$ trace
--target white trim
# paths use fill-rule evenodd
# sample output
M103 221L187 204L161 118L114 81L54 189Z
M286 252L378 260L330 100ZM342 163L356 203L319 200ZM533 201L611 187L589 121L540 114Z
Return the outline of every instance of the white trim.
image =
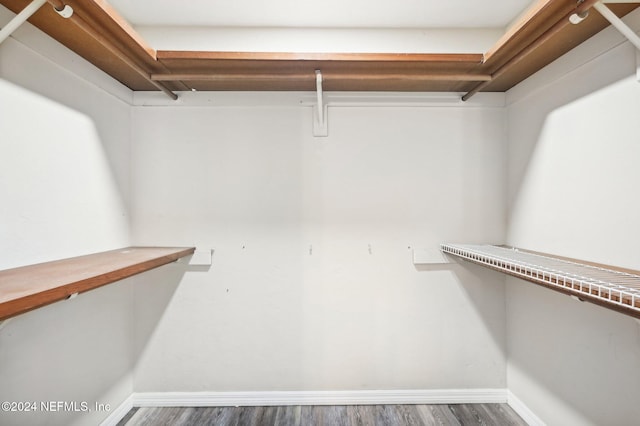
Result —
M546 426L546 423L541 419L521 400L513 394L510 390L507 390L507 402L510 407L530 426Z
M130 395L125 401L113 410L112 410L107 418L100 423L100 426L116 426L127 414L134 406L134 396Z
M355 391L276 391L254 392L146 392L133 394L133 407L151 407L174 406L182 407L207 406L273 406L296 405L365 405L388 404L450 404L473 403L507 403L507 389L444 389L442 390L377 390Z

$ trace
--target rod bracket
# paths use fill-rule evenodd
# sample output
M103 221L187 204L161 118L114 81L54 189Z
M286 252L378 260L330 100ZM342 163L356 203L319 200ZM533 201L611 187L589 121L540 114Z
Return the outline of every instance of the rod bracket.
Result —
M73 15L74 11L72 7L68 5L64 5L63 9L58 9L54 6L54 10L61 16L66 19L70 18Z
M316 89L317 101L313 108L313 136L318 137L328 137L328 107L324 101L324 97L322 85L323 79L320 69L315 71L316 79Z

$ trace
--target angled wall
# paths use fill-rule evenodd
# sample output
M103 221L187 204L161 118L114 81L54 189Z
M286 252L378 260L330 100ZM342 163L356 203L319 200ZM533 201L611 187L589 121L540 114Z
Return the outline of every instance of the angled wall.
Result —
M130 106L119 97L130 97L128 91L58 44L26 24L0 47L0 268L4 269L127 246L129 242L129 148ZM96 403L117 407L131 394L133 387L131 372L133 364L133 301L131 284L128 280L15 317L0 326L0 400L12 402L34 402L30 412L0 411L0 423L14 425L69 424L99 424L110 412L94 410ZM5 23L11 15L1 7L0 18Z
M640 230L638 223L640 204L636 195L640 172L637 163L640 153L640 85L636 77L636 51L615 29L609 28L508 92L509 221L507 242L512 245L544 252L639 270ZM547 424L578 425L592 424L629 425L640 416L637 400L640 395L640 325L632 318L586 303L579 303L568 297L513 278L507 278L507 308L508 388ZM636 29L640 29L640 14L634 12L627 20Z

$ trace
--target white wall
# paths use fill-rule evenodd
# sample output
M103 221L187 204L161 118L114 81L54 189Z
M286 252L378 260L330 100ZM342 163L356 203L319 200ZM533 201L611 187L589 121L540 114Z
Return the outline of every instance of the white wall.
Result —
M188 271L171 299L155 332L145 335L135 379L136 391L230 391L505 388L503 276L471 266L453 266L417 271L411 260L412 248L435 248L443 241L503 241L505 222L505 170L503 109L499 107L330 107L328 138L312 138L311 109L269 94L211 95L209 102L218 106L141 107L134 108L132 199L133 235L136 244L193 244L216 249L210 271ZM144 323L150 305L136 293L138 323Z
M319 390L508 388L548 424L628 424L640 414L636 401L640 393L640 328L632 319L514 279L505 280L501 275L467 264L418 269L411 264L411 248L432 248L442 241L503 242L532 249L639 269L636 187L640 104L634 50L609 29L510 91L506 110L492 106L331 107L329 138L312 138L310 109L269 94L244 94L241 101L211 100L211 106L134 107L131 117L131 93L27 25L0 47L0 119L3 154L0 158L0 244L2 268L114 248L129 244L129 199L134 243L215 247L211 269L167 267L135 280L129 280L15 318L0 329L0 400L85 401L117 405L133 391ZM96 424L109 413L0 414L0 424ZM630 19L640 29L637 12Z
M27 25L0 46L0 269L8 268L127 246L129 242L129 151L130 107L117 97L127 92L114 82L107 83L103 76L82 60ZM133 388L131 374L133 363L133 300L131 284L128 280L81 295L70 301L61 302L12 318L0 328L0 401L35 401L39 412L23 413L0 412L0 424L22 425L39 425L97 424L110 413L41 412L40 401L87 402L92 407L96 402L116 407L131 394ZM64 65L96 79L89 81L61 67L50 58L66 58ZM12 14L0 7L0 22L6 22ZM107 93L100 85L110 84L117 96Z
M503 34L503 28L457 28L453 29L416 27L411 29L388 28L384 29L362 28L358 29L330 28L237 27L231 26L222 27L202 26L198 27L180 26L136 26L136 29L149 44L158 50L168 50L246 52L367 53L473 53L487 52Z
M612 29L608 29L540 72L508 93L509 187L509 213L508 243L520 247L640 270L640 226L638 222L640 203L636 195L640 172L637 163L640 153L640 83L635 79L636 62L634 48ZM640 415L640 325L631 318L587 303L577 303L568 297L510 277L507 281L508 388L544 421L551 425L628 425L636 422ZM640 29L640 15L636 12L629 19L636 29Z

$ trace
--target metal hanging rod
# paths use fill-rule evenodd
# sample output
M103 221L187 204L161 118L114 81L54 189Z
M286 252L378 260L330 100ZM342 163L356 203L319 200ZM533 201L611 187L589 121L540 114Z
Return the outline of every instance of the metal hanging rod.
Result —
M221 81L236 80L240 81L247 80L269 80L290 79L315 81L316 75L309 73L283 74L225 73L206 74L200 73L182 73L178 74L164 73L155 73L150 76L155 81ZM377 80L392 79L416 81L487 81L491 79L491 76L487 74L439 74L435 73L427 74L412 74L408 73L378 74L369 75L361 74L337 73L323 73L323 79L336 81L353 80Z

